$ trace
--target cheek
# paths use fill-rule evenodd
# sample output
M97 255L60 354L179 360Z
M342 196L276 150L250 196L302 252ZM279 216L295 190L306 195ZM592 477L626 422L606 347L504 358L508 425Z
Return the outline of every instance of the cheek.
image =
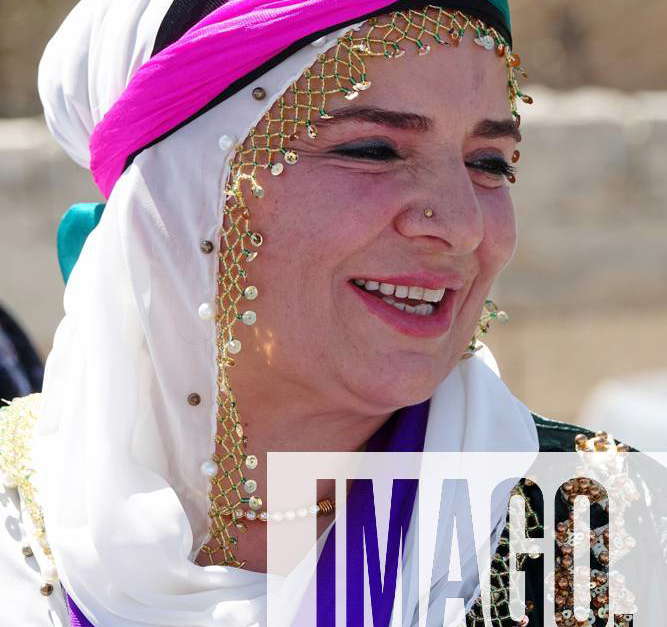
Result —
M252 227L263 233L266 241L262 253L270 256L276 261L284 261L293 267L302 261L312 273L317 270L312 263L316 258L319 266L326 265L330 268L357 251L364 249L383 228L393 207L391 200L396 191L381 182L380 178L368 174L354 173L342 168L328 167L325 172L301 162L282 177L265 182L266 197L260 201L254 200L252 210Z
M515 215L513 204L507 188L485 193L482 203L485 219L485 237L481 252L481 262L486 272L492 275L491 280L505 267L512 257L516 248L517 240L517 233Z

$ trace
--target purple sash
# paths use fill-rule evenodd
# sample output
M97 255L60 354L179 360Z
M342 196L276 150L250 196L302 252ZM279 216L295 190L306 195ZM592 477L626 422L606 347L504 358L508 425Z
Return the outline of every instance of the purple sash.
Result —
M350 627L363 623L363 588L358 586L358 576L363 577L363 569L351 567L363 562L361 532L373 533L374 519L370 484L362 481L354 484L350 493L347 511L347 533L349 546L347 551L348 573L347 608ZM366 451L377 452L417 452L423 450L429 407L429 400L420 404L399 410L369 439ZM335 534L333 530L328 537L317 564L317 627L332 627L335 623ZM399 535L405 537L413 509L417 486L416 480L396 481L392 494L392 521L389 528L388 552L397 551ZM392 591L392 595L380 592L372 595L374 625L389 625L394 599L393 591L396 584L397 570L387 568L382 589ZM71 627L94 627L70 597L66 594ZM395 555L387 554L387 564L395 564Z
M70 619L70 623L71 627L94 627L83 614L79 608L76 605L69 595L65 592L66 601Z

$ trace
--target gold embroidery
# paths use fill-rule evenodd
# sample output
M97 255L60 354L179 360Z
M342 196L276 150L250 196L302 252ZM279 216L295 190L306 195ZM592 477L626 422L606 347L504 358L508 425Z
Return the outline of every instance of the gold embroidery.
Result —
M37 418L37 411L41 401L41 394L33 394L28 396L14 399L10 404L0 409L0 470L4 474L6 482L15 485L19 493L23 507L30 517L34 535L45 555L52 561L51 551L47 539L43 514L38 501L37 491L32 481L34 470L31 466L31 441L34 428Z

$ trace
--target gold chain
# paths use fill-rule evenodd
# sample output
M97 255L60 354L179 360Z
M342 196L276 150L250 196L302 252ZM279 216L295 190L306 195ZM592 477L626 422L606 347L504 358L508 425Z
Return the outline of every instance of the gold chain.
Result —
M257 457L248 454L236 400L230 385L229 371L242 347L233 330L238 323L254 324L255 315L252 310L240 311L258 295L258 290L249 283L246 269L256 256L263 236L251 230L250 213L246 200L248 193L257 198L263 198L264 190L258 175L265 172L278 176L298 162L299 156L289 145L303 130L313 141L318 135L317 122L332 118L326 109L330 98L342 97L349 101L356 99L372 85L365 60L377 57L393 60L407 54L402 45L414 45L421 56L429 54L432 47L456 47L467 32L473 33L475 43L497 54L506 64L508 75L508 96L512 112L518 121L516 98L530 99L519 91L516 75L519 60L501 34L483 23L460 12L430 6L422 10L396 12L368 20L361 31L351 30L344 35L288 88L236 150L227 184L219 259L217 324L218 375L216 452L213 460L218 466L217 474L211 479L209 539L200 552L212 564L244 566L235 555L239 532L246 529L243 517L244 507L265 516L262 499L253 495L257 483L246 475L257 466Z

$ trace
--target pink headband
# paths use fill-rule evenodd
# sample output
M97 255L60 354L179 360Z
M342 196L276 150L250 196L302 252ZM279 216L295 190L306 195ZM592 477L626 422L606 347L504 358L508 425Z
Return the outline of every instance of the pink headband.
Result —
M115 183L121 175L129 158L185 123L208 105L220 100L226 90L289 50L296 43L323 32L362 20L367 16L397 2L386 0L230 0L198 23L177 41L153 57L138 70L121 96L95 128L90 141L91 168L95 182L104 196L108 198Z

